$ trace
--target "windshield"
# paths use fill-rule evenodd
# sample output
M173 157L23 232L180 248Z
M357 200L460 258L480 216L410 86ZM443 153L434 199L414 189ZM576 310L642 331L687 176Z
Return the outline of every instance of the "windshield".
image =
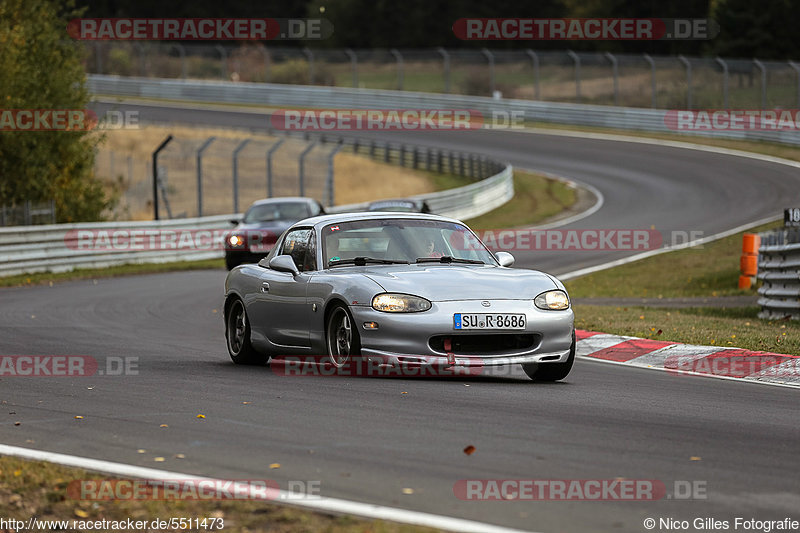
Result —
M326 267L338 264L364 264L363 260L353 261L356 257L395 262L435 262L431 259L445 258L444 264L449 264L447 258L452 258L456 263L497 264L493 256L465 225L456 223L428 220L396 219L385 219L347 222L328 225L322 230L324 263Z
M257 204L252 206L247 212L244 217L243 222L248 223L264 222L276 220L298 221L311 215L307 204L303 202L275 202L273 203Z

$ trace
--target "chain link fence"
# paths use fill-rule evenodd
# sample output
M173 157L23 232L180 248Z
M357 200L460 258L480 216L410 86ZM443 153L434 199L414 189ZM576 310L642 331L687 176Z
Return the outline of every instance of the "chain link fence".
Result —
M708 109L800 108L800 64L789 61L598 53L564 51L407 49L374 50L344 49L319 50L255 45L232 46L178 43L97 41L87 44L86 67L88 73L162 78L205 79L401 90L539 100L546 101L670 109Z
M240 212L256 200L269 197L304 196L316 198L329 207L336 205L335 172L336 155L344 150L383 163L413 169L465 177L465 184L495 175L502 171L503 165L484 156L452 150L367 139L319 136L307 139L302 136L276 135L271 137L237 138L174 139L159 153L157 161L160 216L166 219L206 216ZM115 182L120 192L118 207L111 217L121 220L149 220L154 216L153 197L152 160L142 160L110 150L98 152L94 170L98 177Z

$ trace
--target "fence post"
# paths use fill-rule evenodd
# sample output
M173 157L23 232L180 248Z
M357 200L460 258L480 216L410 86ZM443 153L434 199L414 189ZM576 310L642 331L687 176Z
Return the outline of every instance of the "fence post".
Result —
M56 200L52 199L50 201L51 221L52 224L55 224L57 219L56 214L56 210L55 201Z
M788 65L795 70L797 77L797 106L800 110L800 65L792 61L788 61Z
M302 151L300 155L298 164L299 168L299 196L305 196L305 166L304 164L306 155L318 144L319 140L314 140L309 146Z
M715 59L718 64L722 67L723 71L723 104L725 109L729 109L729 70L726 62L721 58L718 55Z
M437 149L437 158L436 156L437 162L437 172L440 174L444 173L443 172L443 162L442 151L441 149Z
M305 47L302 50L306 57L309 64L309 85L314 85L314 57L313 53L309 48Z
M349 58L351 62L352 74L352 84L353 88L358 88L358 63L357 56L353 50L349 48L345 48L344 52Z
M576 98L577 102L580 102L581 98L581 92L580 87L581 75L580 71L581 63L580 58L575 52L571 50L567 50L567 54L573 59L575 70L575 76Z
M533 64L534 76L534 100L540 100L540 85L539 64L539 60L538 55L534 51L530 49L526 49L525 51L527 55L531 58Z
M261 45L259 48L262 54L264 59L265 77L265 83L268 83L270 78L270 57L269 52L265 46Z
M142 43L138 42L140 43L136 43L136 48L139 53L139 69L141 78L146 76L146 68L145 49Z
M765 65L758 59L754 59L753 62L761 71L761 109L766 109L767 105L766 84L767 86L767 70Z
M228 80L227 69L228 71L227 64L227 52L223 46L219 45L215 45L215 49L220 53L221 65L221 80Z
M31 200L26 200L23 205L23 223L27 226L32 224L31 207Z
M327 201L326 205L330 207L334 205L334 160L336 155L342 147L341 138L328 156L328 171L326 183Z
M203 200L202 177L202 157L203 153L216 138L217 137L211 136L204 142L198 150L196 157L197 173L197 180L198 218L203 216L202 208Z
M389 163L390 161L390 146L388 142L386 142L384 146L384 162Z
M605 52L605 56L611 63L612 67L613 79L614 101L614 106L619 106L619 95L618 72L618 60L614 55L609 52Z
M656 89L657 85L656 80L656 65L654 59L648 54L644 52L643 56L645 60L649 63L651 70L651 108L656 109L657 107L657 93Z
M692 67L690 62L687 58L682 55L679 55L678 58L684 65L686 69L687 85L687 109L692 110Z
M267 192L268 198L273 198L273 183L272 160L273 155L278 148L282 145L285 139L280 139L274 144L269 149L266 154L266 163L267 185Z
M415 144L413 147L412 145L412 168L417 170L418 166L418 148Z
M450 93L450 56L448 52L442 47L438 47L437 52L442 56L443 60L443 65L445 88L445 93Z
M187 76L187 64L186 59L185 48L182 44L178 43L172 43L169 48L176 48L179 54L181 62L181 78L186 80Z
M102 63L102 55L101 44L100 40L95 42L96 70L98 74L103 74Z
M170 134L161 143L152 154L152 165L153 187L153 196L154 220L159 220L158 188L158 168L157 163L159 154L174 137Z
M400 52L397 49L393 48L390 51L396 60L397 64L397 90L403 90L404 80L404 67L403 58Z
M237 146L233 152L232 159L233 187L233 213L239 213L239 207L238 194L239 190L238 185L238 155L245 147L249 143L251 139L245 139Z
M487 59L489 67L490 81L490 96L494 97L495 87L495 71L494 56L491 51L486 48L482 48L482 52Z

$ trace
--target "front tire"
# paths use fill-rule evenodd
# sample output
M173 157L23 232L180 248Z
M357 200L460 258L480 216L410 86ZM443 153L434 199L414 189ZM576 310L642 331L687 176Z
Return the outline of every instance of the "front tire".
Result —
M252 365L263 365L268 358L254 349L250 341L250 327L249 322L243 302L237 298L232 303L226 318L226 343L232 361L237 364Z
M328 318L326 328L326 343L328 356L332 364L338 368L346 364L352 356L360 355L360 339L357 328L350 313L344 306L336 305L331 312Z
M569 355L567 361L560 363L529 363L521 365L524 371L532 380L540 382L551 382L561 380L567 377L573 366L576 353L576 337L573 329L572 338L572 342Z

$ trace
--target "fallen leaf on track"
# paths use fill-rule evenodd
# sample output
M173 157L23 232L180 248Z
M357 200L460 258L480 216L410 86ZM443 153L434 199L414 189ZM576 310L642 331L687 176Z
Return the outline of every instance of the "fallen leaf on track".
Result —
M463 451L466 455L472 455L476 450L475 446L471 445L466 446Z

